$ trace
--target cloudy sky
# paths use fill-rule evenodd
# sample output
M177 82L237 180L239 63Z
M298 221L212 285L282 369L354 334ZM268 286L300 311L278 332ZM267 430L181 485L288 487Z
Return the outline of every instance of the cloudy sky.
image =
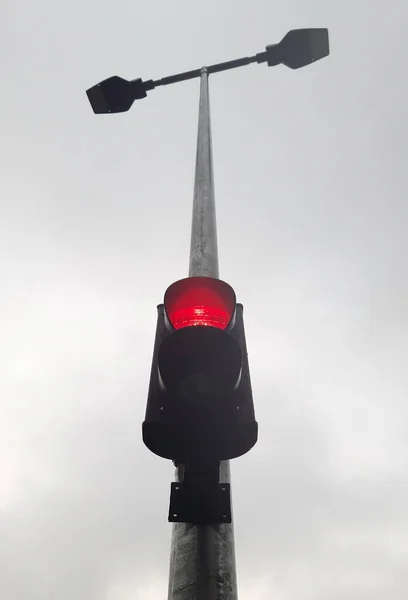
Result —
M300 71L258 65L210 77L221 277L234 286L244 307L253 386L260 432L257 448L232 464L239 600L406 600L408 589L408 379L407 188L408 95L406 46L407 0L257 0L155 1L3 0L0 7L0 140L0 596L1 600L158 600L166 597L171 526L166 521L173 465L148 453L141 438L157 307L168 284L187 274L199 86L197 80L154 91L125 115L94 116L84 90L112 74L150 79L259 51L295 27L330 27L332 56Z

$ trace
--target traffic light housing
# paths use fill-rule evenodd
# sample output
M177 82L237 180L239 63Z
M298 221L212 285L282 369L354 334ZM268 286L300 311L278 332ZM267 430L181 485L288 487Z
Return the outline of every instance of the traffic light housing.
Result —
M158 316L145 420L142 427L143 441L150 450L161 457L185 464L211 464L237 457L249 451L257 441L257 423L255 419L244 328L242 305L236 303L234 290L226 282L208 277L192 277L175 282L166 292L163 304L158 305Z

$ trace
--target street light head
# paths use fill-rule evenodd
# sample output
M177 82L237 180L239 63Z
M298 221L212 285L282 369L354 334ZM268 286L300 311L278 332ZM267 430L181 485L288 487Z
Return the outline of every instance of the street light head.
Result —
M302 29L292 30L288 32L279 44L267 46L266 49L268 66L274 66L279 64L283 64L292 69L297 69L308 65L329 55L329 40L328 31L325 27L315 29Z
M112 76L87 90L87 95L93 110L95 114L118 113L128 111L136 99L141 99L147 96L145 86L141 78L132 81L128 81L118 76Z

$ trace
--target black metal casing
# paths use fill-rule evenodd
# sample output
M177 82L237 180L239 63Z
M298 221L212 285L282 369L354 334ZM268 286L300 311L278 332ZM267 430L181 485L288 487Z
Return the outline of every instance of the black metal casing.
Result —
M235 389L214 400L210 393L188 398L188 404L180 394L164 389L158 366L159 349L165 339L175 333L169 324L166 315L164 305L160 304L158 308L158 316L145 420L142 427L143 441L150 450L161 457L181 462L209 457L214 460L227 460L243 455L253 447L257 440L258 426L255 417L243 319L243 305L236 304L235 318L229 331L219 331L225 336L232 336L238 343L242 352L241 376ZM206 405L209 407L206 415L193 407Z

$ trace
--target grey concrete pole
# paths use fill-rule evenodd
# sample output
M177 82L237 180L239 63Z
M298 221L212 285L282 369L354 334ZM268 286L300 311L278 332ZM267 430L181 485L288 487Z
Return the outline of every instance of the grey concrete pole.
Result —
M237 591L233 523L201 526L175 522L172 533L168 600L237 600ZM201 72L201 79L196 164L192 224L189 276L205 276L218 278L218 256L212 156L211 131L207 70L203 68ZM220 472L220 482L230 483L230 463L226 461L221 463ZM176 472L176 480L182 479L182 466Z

